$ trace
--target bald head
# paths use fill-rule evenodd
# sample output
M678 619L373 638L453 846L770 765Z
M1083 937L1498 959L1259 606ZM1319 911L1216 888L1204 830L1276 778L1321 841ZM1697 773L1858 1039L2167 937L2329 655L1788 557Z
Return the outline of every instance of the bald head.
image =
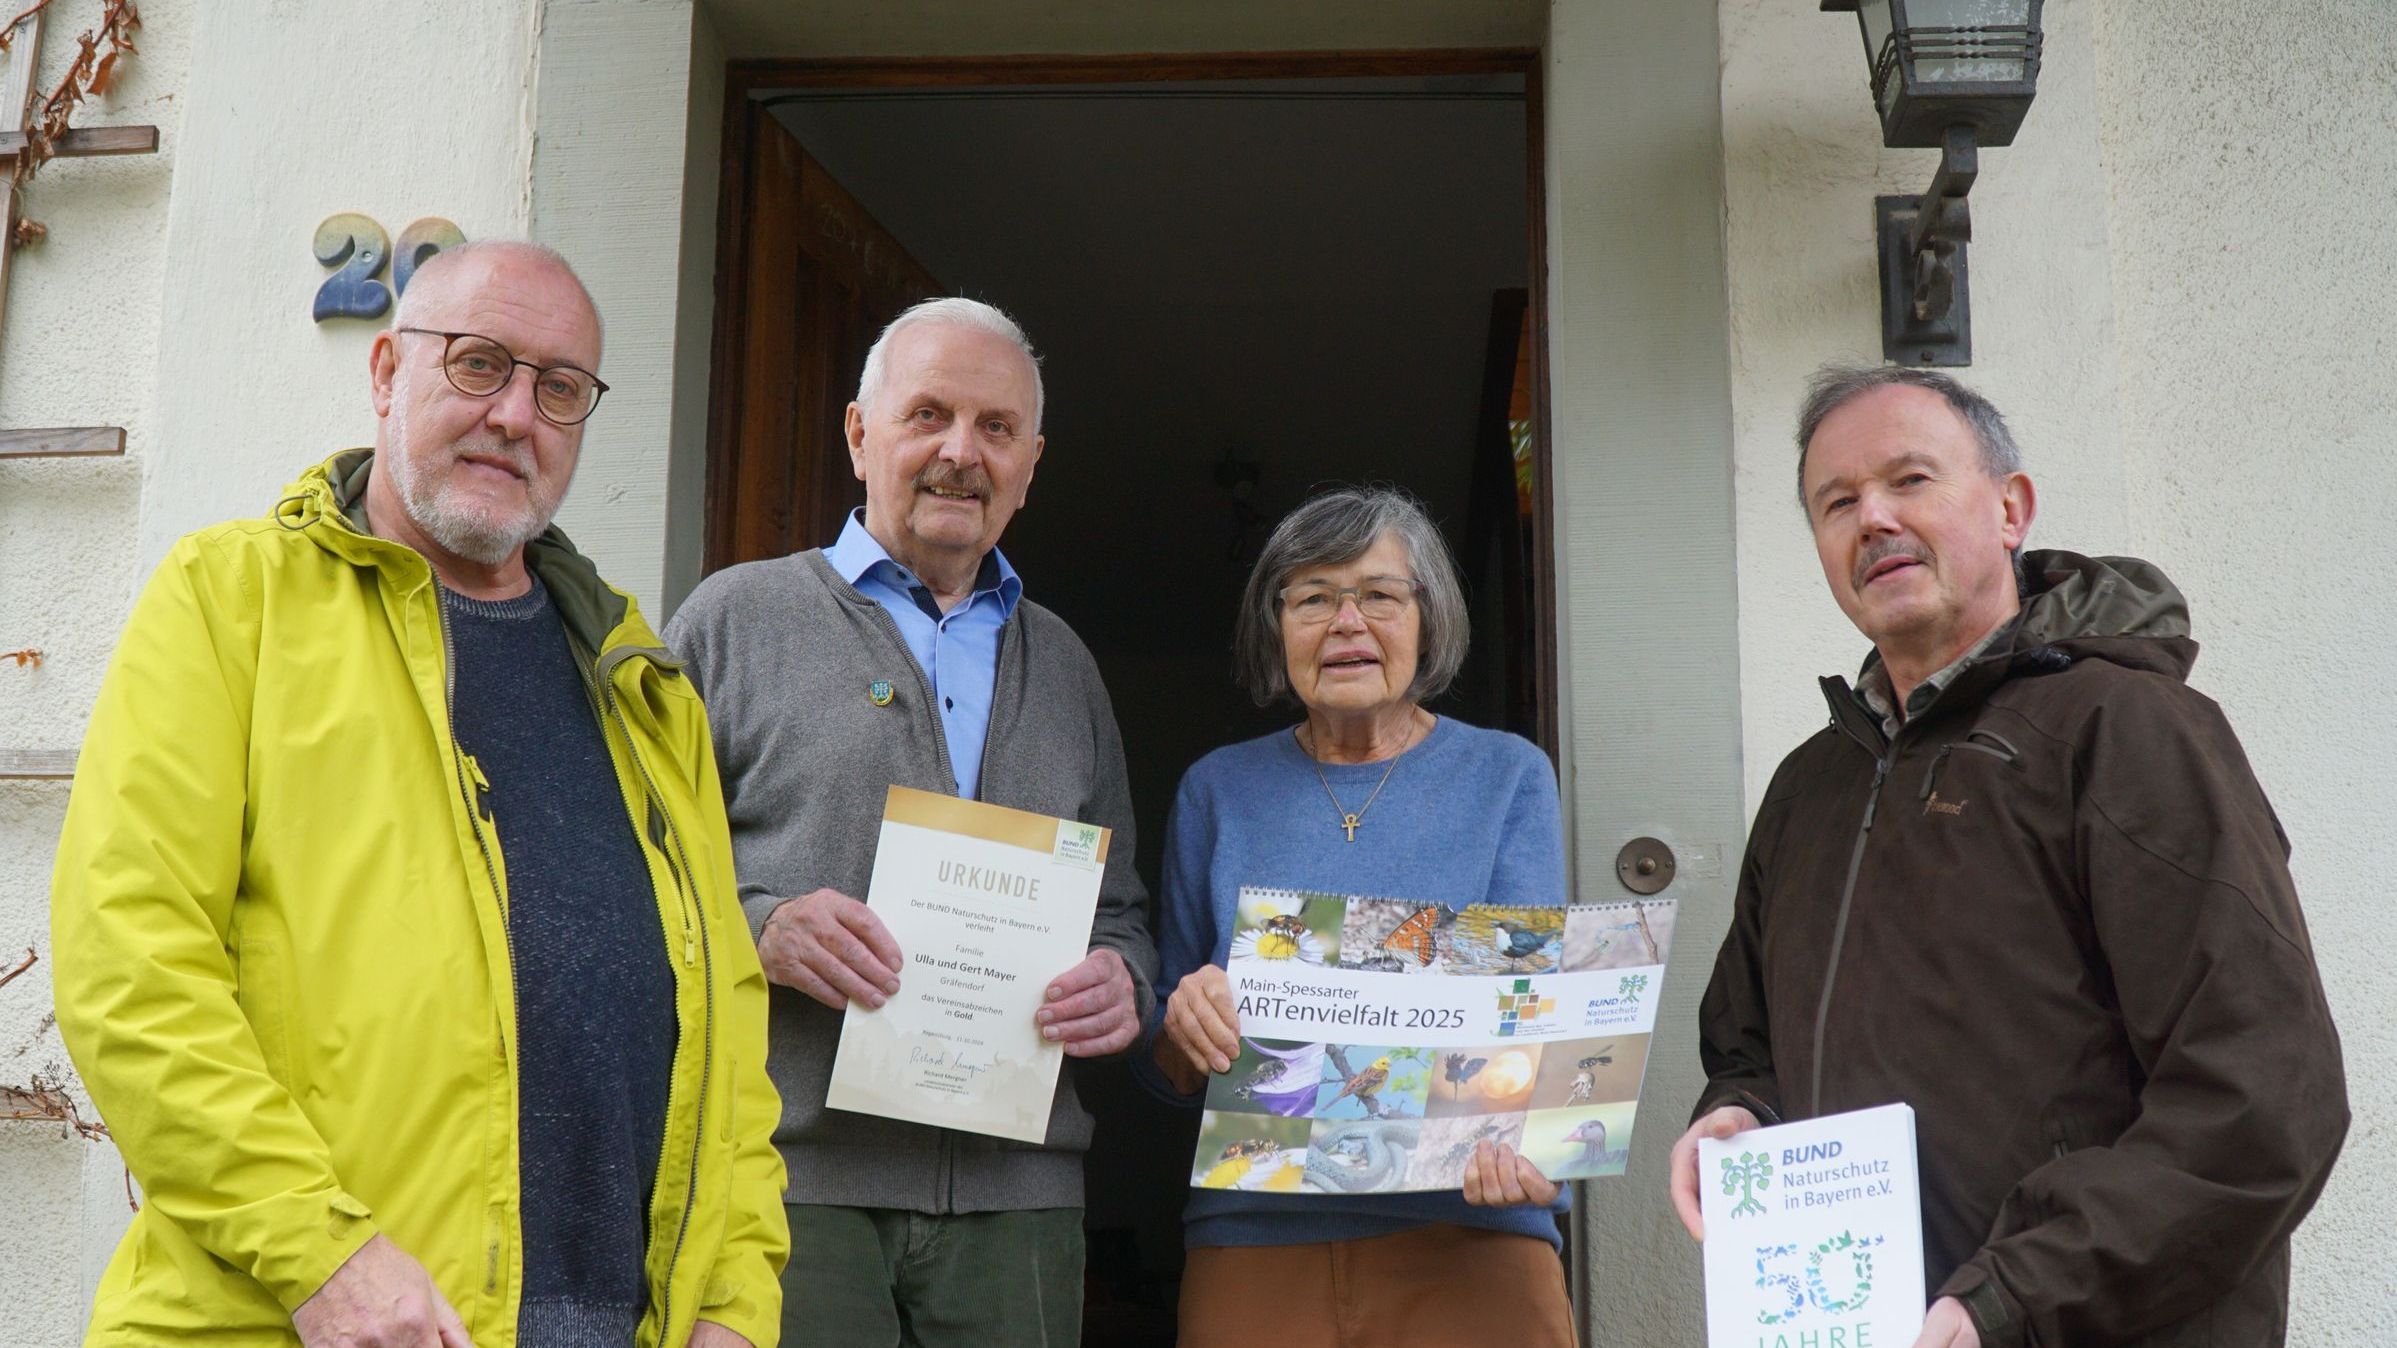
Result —
M590 339L588 370L597 370L604 327L595 302L567 259L549 246L522 240L475 240L434 253L415 270L393 316L393 326L459 331L455 322L446 320L472 301L473 296L499 277L509 279L532 293L553 297L557 304L579 309L576 318L588 323Z
M589 415L595 412L601 348L600 319L587 291L564 259L548 248L523 242L489 241L464 244L429 258L412 276L391 329L377 335L368 359L378 425L376 467L367 484L367 512L374 531L423 553L451 588L489 598L523 591L522 550L552 520L570 485Z

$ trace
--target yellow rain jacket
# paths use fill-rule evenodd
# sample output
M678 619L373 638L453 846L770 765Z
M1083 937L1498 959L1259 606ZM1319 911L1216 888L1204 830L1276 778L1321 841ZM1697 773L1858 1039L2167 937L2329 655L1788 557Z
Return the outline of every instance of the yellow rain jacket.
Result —
M477 764L453 743L445 631L429 565L412 549L368 535L361 502L373 454L354 449L306 473L269 518L228 523L181 539L146 586L123 633L81 750L51 895L55 986L62 1036L146 1200L100 1281L88 1343L294 1344L289 1315L378 1231L423 1263L482 1348L512 1346L522 1279L514 988L507 924L507 872ZM649 1207L649 1308L638 1343L681 1345L702 1317L770 1346L779 1337L778 1275L787 1255L782 1166L769 1138L780 1108L766 1072L766 986L736 893L723 805L702 703L646 622L554 528L526 551L566 622L650 868L680 1019L660 1169Z

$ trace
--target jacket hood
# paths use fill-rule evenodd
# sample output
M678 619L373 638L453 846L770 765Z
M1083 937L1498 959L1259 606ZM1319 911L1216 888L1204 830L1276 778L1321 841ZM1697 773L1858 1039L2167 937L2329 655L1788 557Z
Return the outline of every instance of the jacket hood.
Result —
M1936 705L1952 708L1975 703L2008 677L2052 672L2092 658L2185 681L2198 653L2182 594L2153 564L2135 558L2086 556L2064 550L2039 550L2022 554L2022 606L2007 635L1996 640L1939 694ZM1850 727L1879 727L1844 681L1827 677L1822 682L1836 721L1848 707L1858 709ZM1882 661L1878 651L1868 652L1855 684L1859 688Z
M2159 568L2143 560L2121 557L2089 557L2059 549L2024 553L2025 600L2010 653L2018 658L2033 651L2052 650L2075 660L2096 659L2185 681L2197 655L2185 598Z
M371 447L340 451L308 470L286 487L272 514L284 528L304 532L320 546L356 565L386 565L395 545L374 536L368 525L365 497L376 453ZM630 598L607 584L561 529L553 524L526 546L526 562L549 590L570 634L592 659L608 649L611 637L650 649L659 662L672 666L658 637L634 614ZM633 632L617 633L629 618L635 623Z

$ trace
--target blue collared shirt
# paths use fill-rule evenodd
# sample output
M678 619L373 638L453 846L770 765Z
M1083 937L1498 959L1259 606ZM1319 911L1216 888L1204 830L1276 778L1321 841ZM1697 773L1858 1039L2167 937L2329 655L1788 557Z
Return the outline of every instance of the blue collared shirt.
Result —
M895 561L865 527L862 510L856 510L824 557L843 579L882 606L891 616L932 690L960 797L977 799L981 761L989 726L1001 629L1020 600L1022 585L1013 567L995 547L984 559L971 594L943 615L930 590L910 571Z

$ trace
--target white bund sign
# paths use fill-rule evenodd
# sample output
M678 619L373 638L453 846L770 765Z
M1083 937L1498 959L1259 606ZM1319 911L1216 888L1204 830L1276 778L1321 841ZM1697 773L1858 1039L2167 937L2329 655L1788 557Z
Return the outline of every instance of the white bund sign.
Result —
M1700 1141L1698 1164L1705 1233L1704 1261L1709 1348L1911 1348L1925 1318L1925 1284L1913 1112L1898 1104Z

